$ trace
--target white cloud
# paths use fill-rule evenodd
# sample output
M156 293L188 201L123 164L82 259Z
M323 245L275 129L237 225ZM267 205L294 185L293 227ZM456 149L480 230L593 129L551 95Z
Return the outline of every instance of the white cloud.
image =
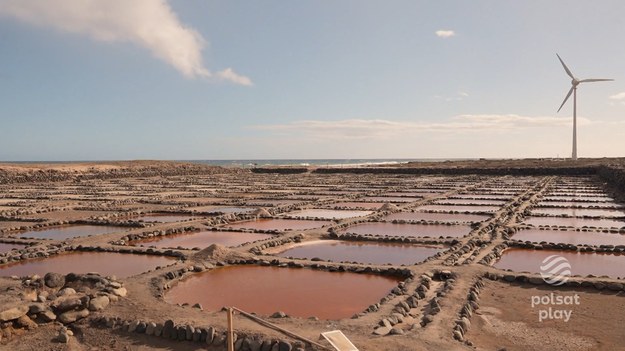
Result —
M444 38L448 38L454 36L455 36L455 32L452 30L439 30L434 33L439 37Z
M231 68L228 68L224 70L216 73L216 76L221 79L226 80L242 85L249 86L253 85L252 81L248 77L240 75L234 72Z
M352 119L332 121L310 120L297 121L283 124L249 126L250 128L287 134L295 133L308 137L328 139L342 138L355 139L388 139L411 133L445 132L450 133L465 133L483 131L510 131L529 128L558 127L570 126L571 122L569 118L546 116L531 117L511 114L505 115L485 115L460 115L443 122L434 123L399 121L394 121L379 119ZM587 118L578 118L578 124L586 125L591 123Z
M166 0L43 0L0 0L0 15L12 17L29 24L87 36L97 41L112 42L130 42L146 48L156 57L168 63L187 77L215 78L211 72L202 64L202 50L206 43L201 34L181 23ZM236 73L229 68L217 74L217 79L230 81L237 84L251 85L250 79Z
M612 95L608 98L615 100L625 100L625 92L621 92L614 95Z
M458 96L459 95L462 97L467 97L470 95L466 92L460 91L462 92L458 92Z

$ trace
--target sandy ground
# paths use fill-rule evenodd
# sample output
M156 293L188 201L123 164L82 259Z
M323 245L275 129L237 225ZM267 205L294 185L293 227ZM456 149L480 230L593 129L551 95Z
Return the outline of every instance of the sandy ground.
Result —
M498 194L509 193L513 211L521 212L530 205L530 200L546 192L560 178L545 176L523 177L495 176L428 176L357 174L322 175L308 173L291 175L255 174L248 171L223 170L210 167L154 161L59 165L0 165L0 179L10 180L16 177L20 182L0 183L0 197L8 201L28 201L21 207L26 213L0 221L0 230L34 223L15 219L39 218L49 222L61 220L81 220L131 210L184 212L196 198L198 204L214 206L243 206L247 203L277 201L292 196L301 195L300 205L294 206L290 203L273 209L279 215L297 208L332 208L332 203L352 201L366 197L406 191L436 190L429 199L397 204L400 209L409 209L462 193ZM456 276L453 288L440 298L441 310L425 328L418 324L425 311L424 307L443 285L437 281L408 323L399 324L405 334L393 336L376 336L371 333L379 321L390 314L392 307L407 296L397 297L375 312L358 318L333 321L317 321L299 318L271 319L274 323L316 341L321 332L340 328L362 351L421 350L575 350L616 350L621 348L624 296L586 291L553 290L559 294L579 293L582 304L575 306L570 322L553 321L537 322L537 312L530 307L531 295L551 293L551 290L487 281L481 296L481 307L471 320L472 325L467 336L473 346L453 340L452 333L460 308L466 301L468 291L478 276L497 270L476 263L504 240L483 235L484 247L461 254L456 263L472 258L471 264L446 265L450 252L428 262L408 267L417 276L439 270L449 270ZM87 320L70 326L76 335L69 344L60 344L52 341L60 326L51 324L26 332L20 331L0 341L0 349L15 350L192 350L207 349L195 343L177 342L114 330L91 327ZM225 312L205 311L165 303L160 289L163 271L152 271L124 279L129 294L99 315L159 322L169 319L198 326L214 326L222 330L227 326ZM106 247L130 233L144 233L144 228L122 228L119 232L67 240L70 244ZM237 315L236 327L240 332L272 338L284 337ZM177 263L168 270L189 266L214 264L220 257L196 255L196 251L180 249L187 261ZM0 283L0 308L11 306L19 296L13 279L1 278ZM156 223L149 230L166 230L192 225L207 229L207 218L198 218L188 222ZM284 237L304 234L304 241L319 240L328 230L327 228L280 233ZM479 225L478 229L498 221L503 227L516 224L501 210ZM243 257L253 256L247 251L257 244L247 244L229 253ZM271 252L281 251L293 244L266 251L260 258L272 260ZM520 165L540 166L543 161L531 160ZM479 163L462 162L459 167L479 167ZM18 230L2 234L2 238L14 238ZM356 219L345 219L336 224L352 225ZM499 167L521 164L517 162L502 162ZM409 291L414 291L417 285L416 281L408 284ZM459 238L460 243L467 243L472 237ZM312 261L295 260L305 265ZM3 207L0 215L8 213ZM440 162L431 167L442 167Z

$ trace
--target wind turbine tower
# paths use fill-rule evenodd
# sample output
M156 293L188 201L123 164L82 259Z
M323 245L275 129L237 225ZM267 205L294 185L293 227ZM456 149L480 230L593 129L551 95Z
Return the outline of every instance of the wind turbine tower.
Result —
M581 83L591 82L608 81L613 81L613 79L584 79L580 80L573 75L570 70L563 61L558 54L556 54L568 76L572 79L571 82L572 85L565 98L558 110L558 113L569 98L572 93L573 95L573 137L572 156L572 160L577 160L577 133L576 102L577 101L576 96L577 86Z

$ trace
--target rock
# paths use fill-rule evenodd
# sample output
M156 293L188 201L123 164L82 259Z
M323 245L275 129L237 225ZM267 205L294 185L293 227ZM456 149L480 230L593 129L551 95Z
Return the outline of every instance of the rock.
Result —
M215 328L213 327L209 327L206 331L207 335L206 336L206 344L210 345L211 344L212 344L215 338Z
M27 314L29 310L29 306L27 305L21 305L16 307L0 312L0 322L5 322L13 320Z
M271 318L286 318L287 316L285 312L280 311L273 313L271 316Z
M119 287L121 288L117 288L111 289L111 292L115 295L121 297L125 297L127 294L127 289L123 287Z
M50 305L53 310L58 313L62 313L68 311L76 309L82 306L82 301L80 297L75 294L73 295L64 295L54 300Z
M202 331L199 327L198 329L195 329L192 339L193 342L199 342L201 341L201 337Z
M159 323L157 323L154 329L154 333L153 335L158 337L162 336L163 326L163 324Z
M57 273L49 272L51 273L47 273L44 277L44 283L47 287L52 288L57 288L62 287L65 283L65 276L62 275Z
M16 320L16 324L21 327L28 329L26 330L31 330L37 328L38 324L33 321L27 315L23 315Z
M83 310L72 311L68 311L61 314L57 317L57 320L64 324L67 324L72 323L78 320L86 317L89 315L89 311L86 309L81 309Z
M154 335L154 332L156 328L156 323L152 322L149 322L146 327L145 335Z
M289 343L285 341L279 341L278 346L278 350L281 351L291 351L292 349L292 345Z
M69 288L64 288L58 291L57 296L64 296L76 294L76 293L75 289L71 288L67 287Z
M109 297L105 295L101 296L98 296L91 299L89 303L89 307L88 307L90 311L100 311L107 307L109 305L110 301Z
M164 338L169 339L171 339L172 334L175 333L175 329L174 328L175 324L174 324L173 320L166 320L163 327L161 336Z
M137 328L140 322L139 320L135 320L131 322L130 323L127 331L131 333L136 331Z
M70 337L67 333L63 333L63 332L58 334L56 339L59 343L63 343L65 344L69 343Z
M28 314L33 315L41 313L47 310L47 306L43 303L34 303L29 305L29 309Z
M404 333L404 332L401 328L395 327L391 329L389 333L391 335L403 335Z
M191 341L193 338L193 334L195 333L195 329L193 326L189 325L187 325L186 328L185 332L186 332L185 338L187 341Z
M43 312L39 314L38 313L38 318L45 323L55 321L57 318L56 314L52 311L51 310L47 310Z
M376 328L373 333L376 335L384 336L389 334L392 328L388 326L381 326L377 328Z
M180 341L182 341L186 340L186 336L187 334L186 330L186 326L182 325L180 325L176 328L177 330L176 337L173 339L176 339Z

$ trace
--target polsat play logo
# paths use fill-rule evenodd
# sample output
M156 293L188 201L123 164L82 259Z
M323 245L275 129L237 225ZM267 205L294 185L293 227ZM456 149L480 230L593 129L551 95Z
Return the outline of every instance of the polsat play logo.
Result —
M559 286L565 284L568 280L571 275L571 267L569 261L565 258L559 255L550 255L543 260L540 269L540 274L543 280L548 284L555 286Z

